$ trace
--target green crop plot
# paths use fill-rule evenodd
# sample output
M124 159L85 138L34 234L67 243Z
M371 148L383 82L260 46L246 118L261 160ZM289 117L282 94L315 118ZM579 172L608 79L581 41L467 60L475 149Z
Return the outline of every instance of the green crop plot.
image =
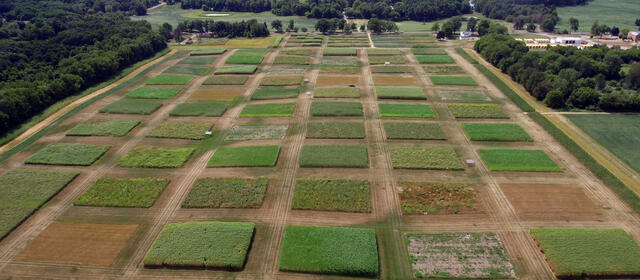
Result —
M173 97L179 93L181 89L179 88L142 88L138 88L124 96L127 98L142 99L168 99Z
M261 82L262 87L263 86L290 86L299 85L303 82L303 77L301 76L268 76L264 78L263 78Z
M112 120L108 120L92 121L81 123L77 125L67 132L66 135L73 136L124 136L141 123L140 121L136 120L130 120L114 119Z
M384 125L386 135L388 139L398 139L421 140L446 140L447 138L439 124L435 123L411 123L389 122L385 122Z
M372 57L368 57L368 60L371 65L382 64L386 64L386 62L388 62L393 65L398 64L407 64L407 60L403 57L405 56L370 56Z
M417 61L421 64L454 64L455 60L451 57L447 55L417 55L416 57Z
M371 49L367 49L367 52L368 56L383 56L398 55L402 55L402 51L400 49L384 48L369 48Z
M269 146L254 146L232 147L219 147L207 164L208 167L272 167L276 165L280 150L280 146L273 145Z
M435 118L435 114L430 105L423 105L401 104L379 104L380 115L383 117L388 117L411 118Z
M362 104L358 102L313 102L311 106L310 112L312 116L363 116L363 111Z
M201 116L214 117L221 116L225 112L228 107L227 103L218 102L202 101L204 102L184 103L178 105L170 112L170 116Z
M500 123L464 123L460 125L470 139L474 141L532 141L531 136L525 132L523 128L518 124Z
M206 122L194 122L172 121L164 121L151 130L147 135L147 137L164 138L190 139L195 140L200 140L205 138L205 132L210 130L213 124Z
M464 73L464 71L461 67L453 65L426 65L422 67L426 73L448 74Z
M147 208L152 206L169 182L169 180L160 178L130 178L126 179L114 178L101 178L93 185L74 202L74 205L81 206L116 207L128 207Z
M227 66L223 66L219 68L216 69L214 73L217 74L252 74L256 72L258 68L257 66L253 65L229 65Z
M183 208L260 208L265 195L269 180L265 178L254 179L234 178L201 178L196 181L182 205Z
M371 202L369 182L365 180L331 179L297 179L293 197L292 208L299 210L343 211L346 212L371 212Z
M250 48L246 49L239 49L233 54L246 55L264 55L270 52L270 49L264 48Z
M471 86L476 86L478 85L476 81L470 76L459 76L447 75L445 76L429 76L429 78L434 85L450 85Z
M365 133L364 126L362 122L309 122L307 126L307 131L306 138L341 139L362 139L365 137Z
M98 111L102 113L121 114L135 114L150 115L163 105L162 103L157 101L151 100L119 100L103 107Z
M211 77L204 81L203 85L243 85L248 81L249 77L250 76L234 75L216 75L212 77Z
M195 75L200 76L208 74L208 73L213 69L208 67L186 66L179 66L175 65L177 66L172 66L166 69L163 73L172 74L180 74Z
M243 269L254 232L255 224L248 222L227 222L208 221L204 222L195 222L175 223L166 225L147 253L143 261L145 267L163 267L238 270Z
M448 104L448 107L454 117L459 118L476 118L499 119L505 119L509 118L507 114L503 111L500 105L494 104Z
M190 56L213 55L218 55L222 54L226 52L226 49L224 48L208 48L206 49L202 49L194 50L190 52Z
M309 56L312 54L312 50L306 49L286 49L284 50L283 50L279 53L286 55L294 55L305 56Z
M178 64L182 64L201 65L205 65L212 64L217 58L216 56L212 56L206 57L202 56L204 57L187 57L179 61Z
M356 56L357 54L357 49L355 48L325 48L323 52L324 57L325 56Z
M418 55L445 55L447 54L445 50L437 48L412 48L412 50L413 54Z
M397 146L389 148L393 167L397 169L419 169L442 170L464 170L464 167L455 150L449 147L426 147L404 146Z
M291 116L295 108L295 103L271 103L269 104L249 104L245 106L239 116L242 117L286 117Z
M280 55L275 58L273 64L282 64L303 65L308 65L312 62L310 57L302 56L294 56Z
M540 150L505 149L481 149L476 150L491 171L518 171L541 172L562 172L562 170L544 151Z
M285 228L278 264L279 270L286 271L357 276L375 277L379 274L378 251L375 232L373 229L337 227L290 226Z
M119 166L124 167L160 168L177 168L182 166L189 158L194 151L194 148L167 148L143 146L140 146L135 148L122 157L118 163Z
M415 182L399 182L398 184L402 191L398 193L403 213L411 215L428 213L431 214L441 213L446 214L456 214L465 211L471 211L476 210L476 206L478 195L474 189L472 184L466 183L437 183Z
M640 275L640 247L629 234L620 229L596 229L574 228L541 228L539 229L531 229L531 233L543 251L550 266L558 278L580 279L585 278L600 278L609 276L605 278L625 278Z
M314 91L314 98L360 98L360 89L353 87L336 87L334 88L316 88Z
M452 101L473 102L485 102L491 100L483 91L479 90L439 90L438 93L444 101Z
M423 99L421 100L427 99L425 94L422 88L418 87L402 86L376 86L375 88L378 99Z
M7 234L33 213L73 180L80 173L76 172L36 170L24 169L14 169L5 173L0 176L0 239L4 238Z
M366 145L327 145L325 146L303 146L300 158L300 167L368 167L369 165L367 150Z
M92 164L105 154L111 146L105 145L97 145L77 143L55 143L49 145L32 156L27 159L24 163L31 164L60 165L85 166L88 166Z
M261 87L254 92L251 98L253 100L279 99L296 98L300 92L300 88L271 87Z
M265 125L259 124L257 125L237 125L232 128L229 133L225 138L226 141L235 141L258 140L269 140L282 139L285 135L289 125Z
M411 67L407 66L389 65L385 65L383 66L371 66L370 69L372 73L411 73L412 71Z
M231 55L225 62L225 64L260 64L262 61L264 57L260 55Z
M146 81L147 86L148 85L184 85L188 83L192 80L193 80L194 76L184 75L158 75Z

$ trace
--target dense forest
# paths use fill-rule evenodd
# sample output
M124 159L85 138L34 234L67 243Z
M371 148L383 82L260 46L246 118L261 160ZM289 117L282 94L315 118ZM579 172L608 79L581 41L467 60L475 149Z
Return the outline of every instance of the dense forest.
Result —
M89 14L101 12L123 12L128 15L145 15L148 8L159 4L159 0L73 0L53 1L31 0L4 0L0 2L0 13L6 21L23 20L30 20L38 15L42 15L40 9L52 8L55 9L61 8L60 3L64 3L65 10L77 13L89 13Z
M524 86L533 96L542 101L548 106L554 108L638 112L640 111L640 49L636 47L628 50L613 49L603 46L582 50L572 47L553 47L544 52L529 50L522 41L518 41L508 35L490 34L481 38L474 47L485 59L509 75L516 81ZM624 65L627 69L623 70Z
M257 37L265 37L270 35L266 22L260 23L255 19L252 19L247 21L233 22L206 20L190 20L180 23L173 32L174 38L177 41L181 41L181 32L187 32L208 33L214 37L225 37L229 38L242 37L252 38ZM167 24L164 24L162 29L167 28ZM168 26L170 32L170 26Z
M490 18L504 20L515 23L515 29L524 29L525 24L530 23L536 23L541 24L543 31L553 31L559 19L556 12L556 6L572 6L585 4L590 0L475 0L475 10Z
M166 38L156 31L152 31L150 24L143 21L132 22L123 12L94 12L86 0L70 1L32 1L19 1L2 6L0 17L4 18L0 26L0 137L9 131L56 102L92 86L109 78L120 70L141 60L151 57L158 51L166 48ZM124 4L128 1L117 1Z

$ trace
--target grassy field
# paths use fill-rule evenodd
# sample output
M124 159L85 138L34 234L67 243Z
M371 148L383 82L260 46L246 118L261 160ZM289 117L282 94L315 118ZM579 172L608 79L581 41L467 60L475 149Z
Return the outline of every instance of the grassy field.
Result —
M452 65L427 65L423 66L423 68L426 73L448 74L460 73L464 73L464 71L460 66Z
M509 118L499 105L495 104L448 104L448 107L454 117L459 118L475 118L500 119L504 119Z
M223 48L205 48L201 49L197 49L190 52L190 56L194 56L213 55L219 55L225 53L227 49Z
M12 230L33 213L73 180L79 174L78 172L60 171L34 170L22 169L14 169L5 173L0 176L0 240L3 238Z
M194 150L193 148L166 148L158 147L140 146L135 148L122 157L118 163L119 166L124 167L164 168L174 168L181 167L190 157Z
M480 90L450 90L439 90L438 93L444 101L451 101L472 102L484 102L492 100L482 91Z
M278 55L275 59L273 63L276 64L282 64L303 65L308 65L312 62L310 57L302 56L296 56Z
M206 122L195 122L173 121L164 121L152 129L147 135L147 137L164 138L172 138L183 139L200 140L205 138L205 132L210 130L213 124Z
M399 104L379 104L380 115L383 117L388 117L411 118L435 118L435 114L430 105L425 105Z
M379 274L378 251L375 232L373 229L338 227L326 227L298 226L288 225L285 230L279 257L278 266L280 271L288 271L314 273L375 277Z
M271 167L276 165L280 150L280 146L271 145L269 146L254 146L232 147L222 147L218 148L207 164L208 167Z
M280 51L280 54L287 55L310 56L312 55L312 50L308 49L285 49Z
M65 135L72 136L117 136L119 137L124 136L141 123L141 122L137 120L132 120L115 119L111 120L104 120L84 122L76 125L70 130Z
M303 210L341 211L348 212L371 212L371 199L370 195L369 182L365 180L331 179L316 179L309 178L307 179L297 179L292 204L292 209Z
M270 49L266 48L249 48L245 49L239 49L233 54L242 55L264 55L270 52Z
M540 150L505 149L480 149L476 151L491 171L519 171L542 172L562 172L562 170L544 151Z
M401 50L399 49L393 49L375 48L369 48L371 49L367 49L367 52L368 56L384 56L397 55L401 55L403 54Z
M179 93L181 89L179 88L148 88L142 87L136 89L125 95L126 98L143 99L168 99L173 97Z
M312 103L310 111L311 116L363 116L363 108L361 103L357 102L318 102L316 101Z
M200 76L208 74L208 73L213 69L208 67L188 66L181 66L175 65L166 69L163 73L172 74L179 74L196 75Z
M434 85L449 85L472 86L478 86L478 83L470 76L454 76L450 75L444 76L437 76L431 75L433 76L429 76L429 78Z
M225 64L260 64L262 61L264 57L260 55L235 55L235 54L231 56L225 61Z
M569 19L573 17L579 20L579 32L588 32L596 19L601 24L605 24L609 26L616 26L620 29L638 30L634 23L635 19L640 15L640 6L636 0L592 0L585 5L558 7L556 11L561 20L556 27L556 30L570 30L570 26Z
M239 270L243 268L254 232L255 224L247 222L222 222L209 221L205 222L190 222L169 224L164 227L144 258L143 262L145 267L164 267Z
M445 147L427 147L405 146L395 146L389 148L393 167L397 169L418 169L441 170L464 170L464 167L456 152L453 148Z
M398 64L407 64L407 60L403 57L405 56L395 55L397 56L374 56L368 57L368 60L371 65L382 64L386 64L386 62L388 62L393 65Z
M245 106L239 116L242 117L286 117L291 116L295 108L295 103L271 103L269 104L249 104Z
M147 86L148 85L184 85L188 83L192 80L193 80L194 76L182 75L158 75L146 81Z
M466 210L475 210L478 197L477 193L474 189L472 184L466 183L438 183L416 182L399 182L399 186L402 190L399 194L400 203L403 213L408 214L422 214L426 213L431 214L441 213L446 214L456 214Z
M92 164L105 154L111 146L105 145L97 145L77 143L66 143L58 142L47 146L26 160L25 163L30 164L61 165L84 166L88 166Z
M531 229L531 233L543 251L548 262L556 276L566 278L600 278L604 276L620 278L633 275L640 275L640 247L629 234L620 229L596 229L574 228L543 228L539 229Z
M446 140L447 137L442 130L439 124L435 123L414 123L406 122L408 123L392 122L385 122L384 126L387 139L398 139L421 140Z
M202 178L197 180L190 190L182 205L183 208L260 208L264 198L269 180L265 178L254 179L234 178Z
M212 64L218 58L215 56L207 56L205 57L186 57L179 61L178 64L203 65L205 65Z
M518 124L504 123L463 123L461 125L464 132L466 133L470 140L477 141L533 141L530 135Z
M372 73L411 73L412 71L411 67L407 66L389 65L385 65L383 66L371 66L370 69Z
M204 102L184 103L180 104L175 107L170 113L171 116L205 116L210 117L221 116L225 112L228 107L226 103L221 102L217 102L203 101Z
M256 90L251 97L252 101L253 100L280 99L295 98L300 94L300 88L293 88L279 87L275 87L262 87Z
M253 65L226 65L216 69L214 73L217 74L252 74L256 72L258 68L257 66Z
M232 128L229 132L225 138L226 141L235 141L258 140L270 140L281 139L285 136L288 126L289 125L270 125L259 124L255 125L237 125Z
M454 64L455 60L451 57L447 55L427 55L425 56L421 55L417 55L416 57L417 61L421 64Z
M315 146L305 145L302 149L300 157L300 167L368 167L369 165L367 150L366 145L337 145Z
M444 49L434 48L412 48L411 50L414 55L445 55L447 54L445 50Z
M307 125L307 131L306 138L335 139L363 139L365 136L365 131L364 126L362 122L309 122Z
M107 105L103 107L99 111L100 113L123 114L135 114L150 115L163 105L162 103L157 101L151 100L119 100Z
M326 56L356 56L357 54L357 49L355 48L325 48L323 51L323 55Z
M303 77L301 76L268 76L264 78L263 78L261 82L262 87L263 86L288 86L299 85L303 82Z
M316 88L313 93L314 98L360 98L360 89L353 87L333 87L331 88Z
M425 94L422 88L418 87L400 86L376 86L375 88L378 99L427 99Z
M73 205L82 206L115 207L135 207L146 208L151 207L168 184L170 180L159 178L130 178L126 179L116 178L101 178L94 184L75 201Z
M249 77L250 76L238 75L216 75L212 77L211 77L204 81L203 85L243 85L248 81Z

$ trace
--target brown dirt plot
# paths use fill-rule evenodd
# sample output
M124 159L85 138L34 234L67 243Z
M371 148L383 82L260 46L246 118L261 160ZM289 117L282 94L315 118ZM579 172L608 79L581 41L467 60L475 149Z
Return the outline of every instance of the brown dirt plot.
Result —
M343 85L358 84L360 81L360 76L347 76L343 75L339 76L333 75L320 75L317 79L316 84L317 86L338 85Z
M211 100L232 100L235 98L239 97L244 93L245 89L243 88L230 88L232 87L226 88L219 87L212 89L199 89L194 92L188 99L192 101Z
M374 75L373 78L374 83L376 86L393 85L421 85L420 81L412 75Z

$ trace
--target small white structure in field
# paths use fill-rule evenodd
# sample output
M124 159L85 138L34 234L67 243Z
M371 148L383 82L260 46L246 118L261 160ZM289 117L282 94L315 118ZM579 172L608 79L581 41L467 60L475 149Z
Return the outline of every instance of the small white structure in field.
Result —
M465 161L468 166L473 166L475 165L475 161L472 159L468 159Z
M304 94L309 95L313 94L312 93L311 91L308 91Z
M385 61L385 65L390 65L391 63L387 61L386 63Z
M308 78L304 78L304 80L302 80L306 83L310 81L309 80Z
M212 135L212 131L207 131L206 130L205 135Z
M459 39L462 40L467 40L471 37L472 33L473 32L466 30L464 30L460 32L460 36Z

